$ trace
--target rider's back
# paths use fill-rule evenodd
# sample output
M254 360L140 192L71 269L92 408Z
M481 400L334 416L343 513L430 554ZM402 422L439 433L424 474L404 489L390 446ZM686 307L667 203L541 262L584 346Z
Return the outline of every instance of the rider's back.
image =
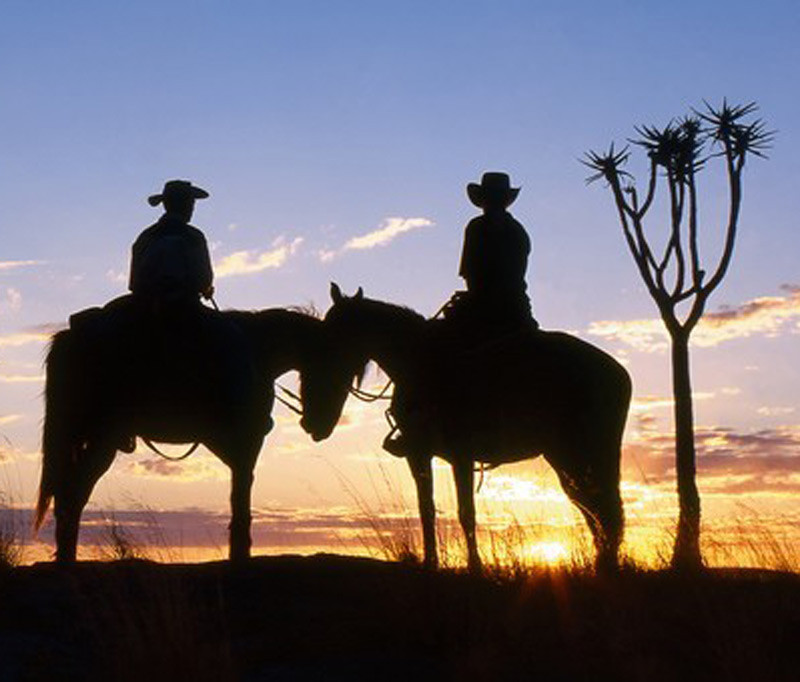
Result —
M469 291L474 295L494 298L525 292L527 287L525 280L528 257L531 249L530 240L523 226L505 210L479 216L471 220L466 229L464 245L459 273L465 280Z
M158 298L181 299L196 299L199 293L206 291L212 284L213 277L205 238L200 230L166 214L159 221L142 232L133 245L129 289L134 295Z

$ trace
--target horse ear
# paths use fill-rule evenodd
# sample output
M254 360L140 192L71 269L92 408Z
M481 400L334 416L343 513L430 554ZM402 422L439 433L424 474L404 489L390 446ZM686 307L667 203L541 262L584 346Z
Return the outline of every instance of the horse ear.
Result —
M364 295L363 288L359 286L354 296L354 299L359 300L363 299Z
M330 289L330 296L334 304L340 303L343 297L340 287L335 282L331 282Z

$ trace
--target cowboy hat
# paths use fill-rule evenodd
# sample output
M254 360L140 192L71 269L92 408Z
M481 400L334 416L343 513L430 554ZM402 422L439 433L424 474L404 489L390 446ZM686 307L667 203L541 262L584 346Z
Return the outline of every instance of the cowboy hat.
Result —
M203 199L209 196L208 192L192 184L191 182L183 180L170 180L165 183L162 192L159 194L151 195L148 199L148 203L152 206L156 206L164 201L168 197L179 197L195 199Z
M517 197L520 189L511 187L508 174L501 172L487 172L482 175L481 183L468 183L467 188L467 193L472 203L481 208L485 208L489 205L502 204L504 208L510 206Z

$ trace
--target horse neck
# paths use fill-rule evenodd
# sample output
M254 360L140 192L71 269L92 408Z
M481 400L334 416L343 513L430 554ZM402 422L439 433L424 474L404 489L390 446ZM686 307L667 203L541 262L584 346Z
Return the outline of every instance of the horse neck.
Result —
M293 369L300 369L307 361L313 349L313 340L315 333L319 333L321 321L313 316L300 312L277 308L248 313L231 311L227 314L237 321L249 338L254 349L255 354L271 376L277 376Z
M425 330L426 319L411 309L380 302L368 302L365 311L364 340L369 354L391 378L396 378L410 370L419 360L421 337Z

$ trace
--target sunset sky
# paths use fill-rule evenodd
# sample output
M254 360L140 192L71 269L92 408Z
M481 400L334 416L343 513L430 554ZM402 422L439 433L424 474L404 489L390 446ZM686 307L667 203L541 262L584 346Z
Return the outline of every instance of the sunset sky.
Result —
M512 209L534 241L527 282L542 327L567 330L615 355L633 375L635 396L626 434L623 482L631 550L668 541L675 507L668 341L623 242L610 192L600 183L585 186L584 152L624 144L639 124L663 125L704 102L757 102L769 128L778 130L769 158L747 161L739 239L731 268L694 337L693 364L700 480L707 522L723 535L754 520L777 536L800 538L800 96L796 85L800 51L800 6L789 0L648 3L583 1L223 2L214 0L120 3L4 0L0 38L0 499L30 509L38 481L44 357L48 336L74 312L125 292L130 244L160 214L145 203L169 178L187 178L211 192L193 217L211 245L219 306L248 309L311 303L326 310L329 281L432 314L462 284L456 272L464 224L477 213L463 190L486 170L505 170L522 190ZM404 465L379 449L386 428L381 406L359 404L351 398L342 424L327 441L314 445L282 407L260 458L254 491L259 551L341 546L352 551L364 524L354 516L363 507L387 513L414 509L411 482ZM227 468L205 451L180 464L163 462L141 445L134 455L122 455L94 492L87 521L151 511L188 546L225 546L228 482ZM477 498L487 524L513 515L544 529L542 548L576 519L543 462L527 463L490 471ZM727 198L720 167L711 162L701 177L703 261L716 264ZM451 479L444 467L436 469L440 509L452 511ZM632 171L646 166L635 148Z

